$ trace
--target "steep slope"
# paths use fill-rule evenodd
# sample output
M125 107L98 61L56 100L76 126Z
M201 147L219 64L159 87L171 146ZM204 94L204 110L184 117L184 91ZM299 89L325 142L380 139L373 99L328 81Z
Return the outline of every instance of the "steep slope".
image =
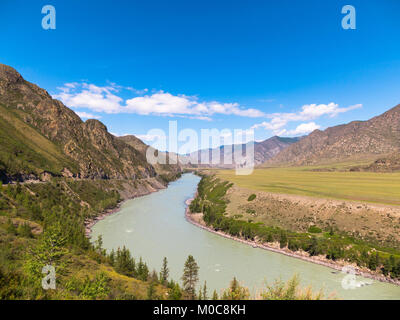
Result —
M178 175L181 171L181 166L178 164L169 164L169 153L165 154L167 160L167 164L151 164L155 169L157 173L164 177L166 177L168 181L174 176ZM133 147L141 153L146 156L146 154L149 148L156 154L161 151L158 151L152 147L146 144L140 139L133 135L127 135L125 136L118 137L118 139Z
M0 139L0 174L3 179L23 179L27 177L39 177L45 173L94 179L130 179L151 177L156 176L156 171L146 160L145 155L140 151L111 135L103 124L97 120L88 120L84 122L71 110L63 105L60 101L54 99L44 90L35 85L25 81L19 73L11 67L0 64Z
M282 151L272 159L265 163L266 166L273 165L313 165L345 161L362 160L374 160L380 156L389 154L400 151L400 105L399 105L382 114L367 121L355 121L348 124L332 127L322 131L316 130L306 137Z
M234 145L226 145L218 148L202 150L194 152L187 156L191 159L191 163L195 163L196 161L203 166L227 168L231 168L235 166L235 162L233 160L233 164L224 164L224 158L230 159L234 159L233 153L234 153ZM287 138L275 136L261 142L254 142L254 160L256 165L262 164L262 163L271 158L292 144L300 140L300 138ZM212 165L213 153L219 149L220 156L220 160L219 164ZM208 152L208 158L210 159L209 164L205 164L201 162L201 159L204 159ZM244 151L245 144L240 146Z
M71 110L58 101L52 99L46 91L24 80L19 73L10 67L0 64L0 280L0 299L145 299L151 286L153 298L165 298L168 289L149 275L147 265L140 262L140 270L134 267L135 263L130 253L117 254L110 258L99 243L92 245L85 233L85 227L102 213L108 214L117 207L121 200L143 195L164 188L169 178L176 178L166 168L160 173L147 162L141 146L136 147L128 144L110 134L102 123L96 120L83 121ZM54 265L57 275L57 290L42 290L42 268L49 264ZM123 259L125 263L119 263L117 259ZM120 266L129 266L129 270ZM9 183L17 181L25 183Z
M281 151L285 149L294 143L298 142L302 137L288 138L275 136L264 141L255 143L255 163L260 164L266 161L276 155Z

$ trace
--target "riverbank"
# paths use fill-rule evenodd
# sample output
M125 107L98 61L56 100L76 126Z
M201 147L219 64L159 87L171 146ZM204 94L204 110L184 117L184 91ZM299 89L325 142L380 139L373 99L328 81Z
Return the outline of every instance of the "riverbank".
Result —
M90 238L91 236L93 226L98 222L115 213L119 211L123 203L124 203L129 200L125 200L119 203L118 203L116 207L112 209L107 210L104 212L95 217L90 219L86 219L84 225L85 223L85 234L87 238Z
M163 184L159 181L151 178L150 179L142 180L140 185L133 187L130 185L124 185L124 190L121 191L122 196L123 200L117 204L114 208L101 212L93 218L86 219L84 223L85 229L85 234L87 238L91 238L92 229L95 224L109 216L120 211L121 207L126 201L130 200L150 194L164 189L168 187L168 184Z
M394 284L400 286L400 281L392 279L380 274L375 273L369 270L361 269L354 264L350 264L343 261L335 261L329 260L322 256L309 256L308 253L299 251L295 252L291 251L286 248L280 248L278 243L270 244L247 240L238 237L234 237L221 231L217 231L210 227L206 226L204 222L200 216L190 212L190 204L196 196L185 201L186 206L185 213L185 217L188 222L207 231L232 240L237 241L250 246L254 248L258 248L270 251L306 261L324 266L333 269L335 273L343 272L342 271L344 267L351 268L355 271L355 275L374 280ZM356 282L356 285L361 286L372 284L365 282Z

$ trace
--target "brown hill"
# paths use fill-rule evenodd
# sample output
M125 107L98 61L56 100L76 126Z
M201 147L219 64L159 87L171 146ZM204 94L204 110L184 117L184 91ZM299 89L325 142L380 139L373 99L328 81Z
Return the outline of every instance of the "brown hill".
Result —
M367 121L355 121L348 124L331 127L323 131L316 130L306 137L282 151L272 159L266 162L264 166L275 165L313 165L345 161L362 160L374 160L383 155L399 152L400 148L400 105L399 105L382 114Z
M146 144L140 139L133 135L128 135L124 136L118 137L118 139L133 147L145 156L149 148L150 148L155 155L158 151L152 147ZM152 164L152 165L160 175L168 177L172 175L175 175L181 171L181 164L174 165L176 164L169 164L169 153L165 153L166 160L166 164Z
M196 161L203 167L208 167L231 168L235 167L235 163L234 158L234 145L225 145L218 148L200 150L187 155L189 158L191 163L195 163ZM275 136L260 142L254 142L254 161L255 165L261 164L267 160L271 158L292 144L300 140L302 138L288 138ZM218 149L219 149L220 160L218 164L212 164L213 156ZM207 152L209 161L207 164L201 163L201 159L206 159ZM225 164L224 159L226 155L226 159L230 159L232 164ZM239 145L244 151L245 145Z
M152 165L147 163L145 156L141 149L126 143L110 134L104 124L97 120L88 120L84 122L71 110L58 101L53 99L46 91L27 81L14 69L0 63L0 176L1 180L14 179L21 180L43 176L43 174L71 176L80 178L103 179L129 179L153 177L158 174Z

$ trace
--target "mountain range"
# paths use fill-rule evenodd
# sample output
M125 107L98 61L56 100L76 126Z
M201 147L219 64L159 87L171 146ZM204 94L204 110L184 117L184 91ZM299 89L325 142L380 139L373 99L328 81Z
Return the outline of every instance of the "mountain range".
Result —
M385 158L392 159L400 150L400 104L386 112L367 121L354 121L348 124L341 125L328 128L324 131L316 130L296 143L283 150L278 154L264 164L265 166L278 165L282 166L289 165L294 166L314 165L347 161L356 161L363 160L374 161L379 158Z
M0 180L4 181L45 180L52 176L68 177L82 179L140 179L161 176L166 177L175 175L182 170L180 165L151 165L146 160L146 151L150 147L134 136L116 137L108 132L106 126L98 120L82 121L79 116L60 102L54 99L43 89L27 81L13 68L0 63ZM355 167L354 170L389 171L398 166L398 154L400 150L400 104L386 112L367 121L354 121L348 124L331 127L323 131L316 130L307 136L298 138L286 138L275 136L264 141L254 143L254 152L255 164L261 166L302 166L360 160L370 161L371 166ZM196 167L194 160L199 160L200 167L232 168L236 164L223 164L225 155L232 159L234 145L226 145L218 148L201 150L185 155L178 155L180 161L190 161L188 167ZM201 159L208 154L211 160L215 150L220 152L220 164L212 165L201 164Z
M275 136L260 142L252 142L247 144L235 145L225 145L215 148L204 149L190 153L184 156L189 163L189 165L203 167L228 168L234 168L236 165L237 159L235 159L235 150L241 151L244 157L246 148L254 144L254 164L259 165L272 158L280 152L292 144L302 139L297 137L293 138L288 138ZM215 158L219 157L219 159Z
M162 168L162 172L158 172L154 167L147 162L141 141L135 144L125 142L109 133L105 125L97 120L88 120L83 122L78 115L58 101L54 99L43 89L27 81L14 69L0 63L0 179L4 182L12 180L26 180L45 179L51 176L62 176L83 179L135 179L155 177L160 173L165 174L171 171L179 171L178 167L170 166Z

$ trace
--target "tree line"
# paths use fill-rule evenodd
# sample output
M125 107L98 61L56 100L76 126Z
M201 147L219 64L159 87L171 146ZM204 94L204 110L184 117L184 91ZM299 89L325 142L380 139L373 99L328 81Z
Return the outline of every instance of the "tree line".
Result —
M394 249L383 248L366 242L336 231L331 228L323 232L318 228L310 228L307 233L301 233L288 230L284 230L278 227L269 226L249 220L248 221L227 216L225 194L232 185L226 181L222 181L211 175L203 175L198 187L197 197L192 202L190 206L190 211L196 213L200 212L203 213L203 220L207 225L217 231L222 231L230 235L252 241L256 240L265 243L274 243L278 242L281 248L287 248L294 252L300 250L307 252L311 256L324 255L327 259L334 260L342 260L354 263L361 267L366 267L372 271L376 271L380 272L386 276L396 279L400 279L400 253ZM253 195L248 201L255 200ZM315 235L317 229L321 234Z

